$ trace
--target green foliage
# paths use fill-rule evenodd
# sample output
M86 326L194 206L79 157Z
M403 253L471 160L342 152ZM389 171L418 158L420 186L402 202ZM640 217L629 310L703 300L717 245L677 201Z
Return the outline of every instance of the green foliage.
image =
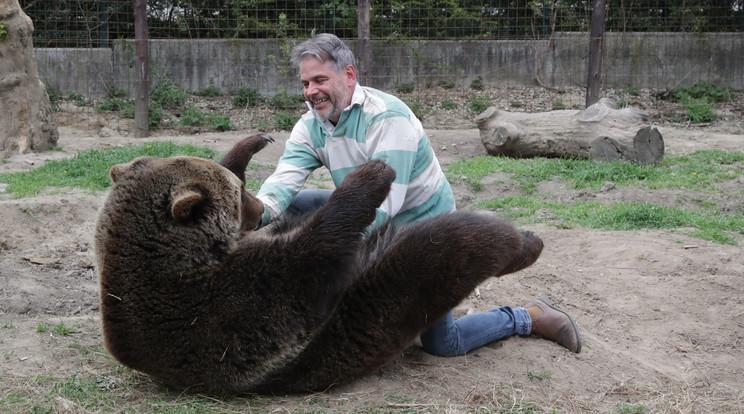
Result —
M107 173L112 165L128 162L139 156L167 157L175 155L187 155L205 158L212 158L215 154L213 150L187 145L178 145L171 142L151 142L143 145L122 147L104 150L91 150L79 153L70 159L49 161L40 167L30 171L0 174L0 182L8 184L7 191L17 197L32 196L37 194L43 189L49 187L76 187L96 191L104 190L111 184Z
M203 127L207 127L214 130L223 131L234 129L231 120L228 116L222 114L208 113L203 112L193 106L190 106L181 113L180 123L182 126Z
M672 97L677 101L684 102L690 98L699 99L704 99L710 102L725 102L731 99L731 94L729 90L723 87L718 86L709 82L702 81L688 87L684 87L676 88L672 93Z
M75 332L74 331L73 328L66 325L62 322L60 322L60 323L54 326L53 329L54 333L61 336L68 336Z
M289 95L286 89L282 89L275 95L270 99L269 104L272 108L281 110L292 109L297 109L304 101L304 97L301 95Z
M484 89L483 80L481 76L479 76L473 80L470 85L470 88L474 90L482 90Z
M134 105L132 101L126 99L115 97L107 97L101 99L98 103L96 107L96 111L101 112L123 112L127 114L131 114L131 116L126 116L133 119L134 115Z
M128 94L126 90L120 87L114 86L109 86L107 96L111 98L126 98Z
M687 109L688 120L693 123L706 123L715 121L717 118L716 112L707 99L703 98L699 99L693 98L687 98L684 103Z
M438 82L438 86L444 89L452 89L455 87L455 83L453 81L449 80L441 80Z
M562 110L567 109L567 107L565 103L563 101L559 100L555 100L552 104L552 110Z
M47 91L48 98L53 112L59 111L59 104L63 97L61 91L56 88L52 87L47 87L46 91Z
M529 371L527 374L528 380L531 382L536 382L553 379L552 378L552 373L548 371L543 371L539 372L533 371Z
M83 96L79 94L75 93L71 93L68 95L68 99L74 102L76 106L82 107L87 105L88 103L87 99Z
M176 85L172 80L167 78L160 80L150 94L151 101L160 104L163 108L172 109L176 109L181 107L185 104L187 97L187 93Z
M619 403L616 407L614 413L621 414L643 414L649 411L644 404L639 404Z
M207 97L215 97L222 96L222 91L218 88L212 83L210 82L209 86L206 88L202 90L197 93L198 96Z
M240 108L255 107L260 101L260 94L256 90L243 87L241 87L233 94L232 101L233 106Z
M294 115L290 113L283 111L278 111L273 115L274 125L275 129L280 130L291 131L299 119L299 116Z
M0 41L4 41L7 39L8 35L7 28L5 24L5 23L0 22Z
M457 104L450 100L443 100L441 104L442 108L448 110L453 110L457 108Z
M401 83L396 85L395 88L396 92L401 93L412 93L415 89L415 83L411 82L404 82L406 83Z
M45 333L49 331L49 326L48 324L43 322L39 322L36 327L36 332L39 333Z
M404 102L419 120L422 121L428 113L427 109L420 101L413 99L405 99Z
M477 114L481 113L491 106L491 101L488 97L480 96L473 96L468 102L468 107L473 113Z
M637 97L638 96L640 95L640 90L635 86L628 86L625 91L628 95Z

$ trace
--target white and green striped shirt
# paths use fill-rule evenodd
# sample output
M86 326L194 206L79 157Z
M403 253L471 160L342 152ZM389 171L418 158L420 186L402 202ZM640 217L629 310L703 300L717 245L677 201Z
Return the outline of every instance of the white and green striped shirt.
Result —
M293 128L275 172L264 182L257 196L266 206L261 224L266 224L286 210L313 170L321 166L327 167L336 186L340 185L346 176L359 166L372 159L382 159L396 171L396 178L388 196L377 210L377 216L370 228L375 228L392 217L394 223L404 223L453 211L455 207L453 192L437 160L421 123L404 103L396 97L369 87L363 87L357 84L353 93L351 105L342 112L338 124L334 127L330 122L319 120L312 109L304 115Z

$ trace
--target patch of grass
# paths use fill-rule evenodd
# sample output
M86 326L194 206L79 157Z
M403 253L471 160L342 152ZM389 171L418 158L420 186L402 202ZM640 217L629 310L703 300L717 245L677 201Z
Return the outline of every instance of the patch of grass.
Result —
M453 81L449 80L441 80L438 82L438 86L444 89L452 89L455 87L455 83Z
M537 221L547 221L543 219L536 219L537 211L549 211L555 222L551 223L563 228L569 228L578 226L596 229L617 230L624 231L646 229L692 229L688 235L723 244L735 244L736 238L732 235L736 233L744 235L744 215L724 215L715 210L702 209L693 211L677 208L664 207L649 203L635 202L622 202L606 204L595 202L585 202L563 203L546 201L537 196L516 196L489 200L479 203L479 207L498 211L513 219L523 219Z
M399 93L412 93L415 89L415 83L411 82L405 82L403 83L397 84L395 87L395 91Z
M486 110L487 108L491 106L491 101L488 97L480 96L474 96L468 100L467 104L469 109L475 114L479 114Z
M47 187L76 187L89 190L100 191L109 187L110 183L108 172L112 165L128 162L137 157L142 156L167 157L177 155L187 155L213 159L215 154L214 150L190 145L181 145L170 142L152 142L141 145L133 145L117 148L102 150L94 149L79 153L70 159L49 161L40 167L30 171L0 174L0 182L8 184L7 192L12 194L16 197L22 197L36 195L43 189Z
M569 183L576 189L587 188L598 189L606 182L610 181L619 186L641 186L652 189L667 188L681 188L702 191L714 191L718 183L734 179L744 174L744 152L730 152L719 150L704 150L687 155L666 157L659 165L641 165L623 161L603 162L589 160L537 158L525 159L491 156L481 156L452 163L447 170L447 174L453 181L478 182L489 174L500 172L513 174L524 192L531 193L536 187L537 183L552 178L557 178Z
M0 328L5 329L15 329L16 327L12 321L4 321L0 327Z
M285 88L280 91L269 100L269 106L275 109L281 110L292 109L297 109L304 101L304 97L301 95L289 95Z
M294 115L288 112L280 111L275 113L273 117L274 125L275 129L280 130L291 131L296 123L299 119L299 116Z
M256 90L242 87L235 92L232 97L232 104L234 107L241 108L254 107L258 105L260 101L261 97L259 93Z
M548 371L542 371L538 372L532 371L528 371L527 376L529 381L532 382L538 382L552 379L552 373Z
M53 112L57 112L59 109L59 104L62 99L63 95L62 95L61 91L56 88L52 87L47 87L47 92L48 98Z
M68 326L62 322L61 322L56 325L53 328L54 333L61 336L68 336L74 333L75 333L75 331L72 327Z
M557 100L552 102L552 110L562 110L567 109L567 107L565 103L561 100Z
M404 102L419 120L422 122L428 113L427 108L419 101L414 99L407 99L409 100L404 100Z
M43 322L39 322L36 327L36 332L39 333L45 333L49 331L49 326L48 324Z
M5 24L6 23L0 23L0 41L4 41L6 40L8 35L7 28Z
M710 82L702 81L691 86L675 88L672 94L673 99L680 102L684 102L687 98L700 99L704 99L710 102L725 102L731 99L731 93L727 88L721 87Z
M222 96L222 91L213 84L211 82L208 87L197 92L198 97L199 96L206 97L217 97Z
M457 104L454 102L450 100L443 100L441 104L442 108L446 110L454 110L457 108Z
M717 119L717 115L714 109L706 98L688 98L683 102L687 109L687 114L688 118L691 123L707 123L715 121Z
M68 95L68 99L72 101L76 105L80 107L82 107L87 106L88 102L86 98L83 96L79 94L75 93L71 93Z
M233 129L232 121L227 115L203 112L193 106L190 106L182 112L179 123L183 126L202 127L206 127L214 130L223 131Z
M640 95L640 91L638 87L634 86L628 86L625 90L626 93L631 96L635 96L636 97Z
M134 103L130 100L122 98L116 97L107 97L101 99L98 103L96 107L96 112L125 112L127 113L132 112L130 118L134 118Z
M647 407L643 404L636 404L620 403L615 407L614 413L621 414L643 414L648 412Z
M482 90L484 89L484 85L483 80L481 76L479 76L473 80L470 85L470 88L474 90Z

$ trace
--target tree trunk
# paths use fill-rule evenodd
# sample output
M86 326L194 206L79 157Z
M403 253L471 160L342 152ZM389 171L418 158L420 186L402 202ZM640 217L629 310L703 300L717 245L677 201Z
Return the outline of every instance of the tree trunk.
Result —
M538 113L526 113L501 111L491 107L476 117L482 142L490 155L504 155L518 157L553 157L580 158L600 160L627 160L643 164L656 163L662 160L664 155L664 142L659 130L646 124L646 115L638 110L628 107L621 109L616 109L613 103L607 99L603 99L583 110L560 110Z
M5 34L0 36L0 158L15 150L21 153L29 151L41 151L49 149L57 143L58 133L52 117L51 108L44 84L39 80L36 61L32 42L33 24L30 18L22 11L17 0L1 0L0 5L0 24Z

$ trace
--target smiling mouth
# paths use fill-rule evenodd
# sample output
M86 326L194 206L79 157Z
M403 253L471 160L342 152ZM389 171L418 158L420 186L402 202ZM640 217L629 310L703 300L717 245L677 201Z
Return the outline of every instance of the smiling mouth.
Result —
M323 98L319 98L313 99L310 101L314 104L312 105L317 105L329 101L329 98L327 97Z

